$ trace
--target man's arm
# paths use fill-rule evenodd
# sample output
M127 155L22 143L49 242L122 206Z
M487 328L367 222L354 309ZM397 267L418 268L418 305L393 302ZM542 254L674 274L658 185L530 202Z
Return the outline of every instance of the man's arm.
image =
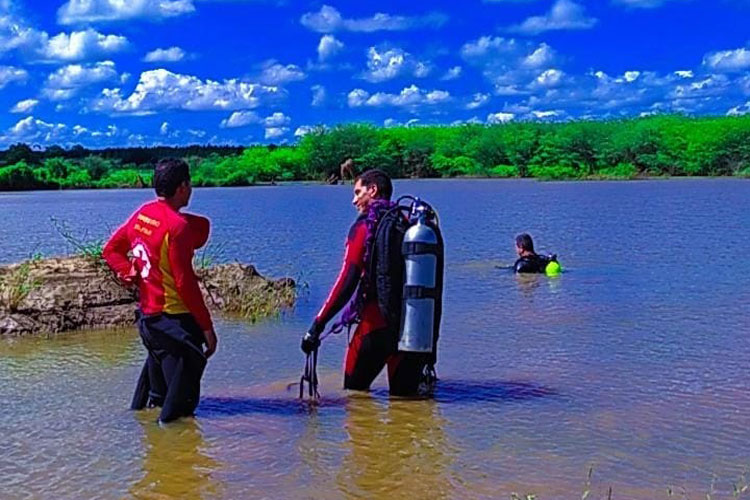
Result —
M130 242L127 233L128 221L115 232L108 241L103 248L102 255L109 266L116 274L120 280L127 284L132 283L135 274L133 266L131 261L127 255L130 250Z
M326 325L347 303L355 292L360 280L364 266L364 259L367 231L364 221L359 221L352 226L347 239L343 264L338 276L321 309L316 316L311 329L317 333L322 332Z
M216 339L210 314L206 306L192 265L193 249L194 242L187 224L170 231L170 237L168 257L178 294L204 333L207 344L206 356L210 356L215 349Z

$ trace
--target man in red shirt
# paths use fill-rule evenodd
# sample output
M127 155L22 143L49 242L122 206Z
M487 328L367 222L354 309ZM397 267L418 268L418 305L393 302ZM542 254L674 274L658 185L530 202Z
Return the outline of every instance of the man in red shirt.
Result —
M157 199L142 206L115 232L103 249L103 257L122 282L127 285L137 284L139 291L138 327L141 338L148 351L148 357L141 374L131 407L135 409L157 406L163 407L159 420L165 422L184 416L192 415L199 401L200 382L207 358L215 352L217 341L210 314L204 302L192 264L195 249L202 247L208 239L209 220L196 215L181 213L180 209L187 206L192 192L188 165L183 160L167 159L157 163L154 174L154 183Z

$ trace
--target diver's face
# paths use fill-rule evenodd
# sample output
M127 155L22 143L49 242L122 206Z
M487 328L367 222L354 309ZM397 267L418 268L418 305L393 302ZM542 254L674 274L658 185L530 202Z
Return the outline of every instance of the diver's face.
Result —
M352 203L360 214L366 213L371 203L377 196L377 185L364 186L359 179L354 185L353 194L354 192Z
M523 250L520 246L516 244L515 246L517 255L520 256L523 254Z

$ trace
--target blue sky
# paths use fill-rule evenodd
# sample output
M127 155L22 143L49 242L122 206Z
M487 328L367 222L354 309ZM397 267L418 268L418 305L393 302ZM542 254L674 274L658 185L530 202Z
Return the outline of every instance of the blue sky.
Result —
M365 121L380 126L612 118L676 112L693 115L730 115L750 113L750 0L435 0L431 2L247 0L0 0L0 131L0 148L16 142L94 147L208 143L219 144L292 143L313 126Z

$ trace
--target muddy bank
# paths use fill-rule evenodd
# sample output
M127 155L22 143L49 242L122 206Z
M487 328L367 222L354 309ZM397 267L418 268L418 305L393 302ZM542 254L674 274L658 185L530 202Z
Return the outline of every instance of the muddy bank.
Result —
M64 257L28 261L7 266L0 266L0 336L13 336L54 333L85 329L100 329L126 326L133 323L137 297L134 290L121 287L102 260L89 257ZM296 289L294 281L288 278L272 280L263 277L250 265L234 263L213 266L197 271L206 303L212 311L243 317L252 321L277 313L294 304Z

